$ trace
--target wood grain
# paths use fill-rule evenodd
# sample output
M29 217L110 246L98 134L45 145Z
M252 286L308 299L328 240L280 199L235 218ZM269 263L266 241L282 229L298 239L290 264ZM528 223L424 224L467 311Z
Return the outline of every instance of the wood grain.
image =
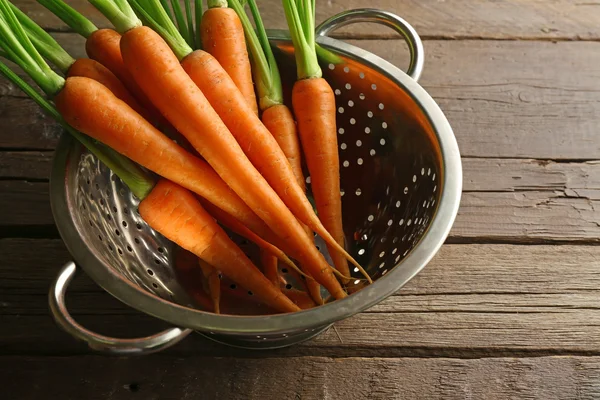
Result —
M263 353L235 351L194 335L169 351L174 354L193 354L217 356L235 355L276 357L305 355L346 356L410 356L414 355L476 357L507 354L600 354L596 344L600 338L600 308L596 302L600 292L600 247L586 246L446 245L426 268L395 295L365 312L336 324L337 333L332 330L307 343L283 350ZM90 351L56 328L47 311L47 290L59 267L69 256L60 240L2 239L0 245L3 262L0 274L0 354L80 354ZM126 307L105 293L82 274L69 289L68 305L76 319L88 327L104 334L131 337L151 334L169 325Z
M465 187L458 216L450 236L451 241L479 240L510 242L580 241L585 242L600 242L600 162L560 163L535 160L506 159L463 159ZM47 197L48 184L44 182L30 182L16 180L8 182L0 182L0 188L8 193L1 198L0 225L20 226L39 225L53 225L53 221ZM32 153L10 152L0 152L0 171L12 171L16 178L29 177L42 178L49 173L49 156L36 158ZM33 156L36 160L29 162Z
M77 398L111 400L142 398L149 400L158 399L341 399L484 399L490 400L511 398L526 399L596 399L600 394L596 381L600 376L600 357L493 358L468 360L452 359L382 358L348 358L336 359L321 357L258 359L243 359L181 358L162 356L152 356L143 358L115 359L103 357L83 356L62 358L6 357L0 358L0 370L5 380L4 391L12 398L23 400L45 398Z
M13 151L0 151L0 179L22 179L26 180L39 179L49 179L52 161L52 152L47 152L23 151L19 152Z
M600 152L597 129L600 124L600 82L594 69L589 65L600 65L600 42L563 42L559 43L506 41L434 41L425 42L426 58L422 84L439 104L449 120L457 137L462 157L484 157L589 160L597 159ZM5 89L9 95L0 97L0 148L49 149L54 145L59 129L43 115L31 101L13 97L18 91ZM402 68L407 64L407 49L398 41L359 40L351 42L382 56ZM57 34L57 38L74 54L83 48L74 34ZM575 75L564 71L578 71Z
M441 1L437 0L374 0L367 2L363 0L330 0L326 2L317 2L316 15L317 24L336 14L349 9L369 7L393 12L405 19L425 38L438 38L461 39L465 38L530 39L595 40L599 38L597 23L600 13L596 2L560 0L506 0L502 1L468 0ZM68 29L63 23L32 0L14 0L16 4L44 27L54 30L63 30ZM272 29L287 29L280 0L262 0L259 5L266 27ZM392 36L391 31L374 25L357 25L339 32L347 36L355 36L388 37ZM73 0L68 3L102 27L110 26L105 19L85 0Z
M0 181L0 215L0 226L5 226L54 225L54 220L51 213L49 196L48 191L49 186L48 182Z
M506 42L490 41L426 41L425 46L426 57L424 71L420 82L440 106L452 126L458 141L462 156L485 157L594 160L600 153L597 128L600 122L600 82L594 69L588 66L600 63L600 42L561 42L557 43L517 41ZM351 42L380 56L402 68L407 65L406 48L396 42L362 40ZM565 73L578 70L577 74Z

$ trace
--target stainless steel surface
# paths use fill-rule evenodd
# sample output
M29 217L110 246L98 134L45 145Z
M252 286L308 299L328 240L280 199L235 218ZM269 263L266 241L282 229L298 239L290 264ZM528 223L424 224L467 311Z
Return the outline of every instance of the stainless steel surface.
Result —
M424 51L422 42L419 36L415 30L407 21L392 13L382 10L365 8L349 10L336 15L328 19L319 25L316 29L316 34L322 36L327 36L334 31L348 25L358 23L377 23L391 28L402 35L409 47L410 55L411 56L407 74L412 77L415 81L418 81L422 72L424 64Z
M66 306L65 297L68 286L74 277L76 272L76 266L72 261L63 266L56 280L51 287L49 294L49 302L52 315L61 328L73 336L87 343L90 348L96 350L115 355L139 355L148 354L160 351L172 346L178 343L190 334L193 330L185 329L173 328L148 337L132 339L121 339L104 336L90 331L79 324L74 320L68 311Z
M181 287L174 271L173 245L148 227L136 212L137 201L111 172L68 137L63 137L56 151L50 191L53 213L62 237L76 261L97 283L114 296L132 307L178 326L196 330L220 342L248 348L272 348L290 345L314 336L335 322L367 309L398 290L427 264L443 243L452 225L458 209L462 185L462 172L459 151L451 127L435 102L416 81L394 66L369 52L325 36L319 36L320 45L340 58L337 64L322 63L323 73L336 95L344 226L348 251L368 270L376 282L361 289L360 275L355 271L349 289L353 294L345 299L293 314L253 316L231 314L247 314L254 307L230 309L228 315L217 315L194 308L186 291ZM293 49L286 31L270 31L269 36L280 65L286 97L295 79ZM351 14L353 20L373 18L371 10ZM233 285L225 295L248 296L241 288ZM335 19L320 31L325 33L336 28ZM420 73L420 61L412 68L416 78ZM316 237L321 252L326 249ZM249 298L241 304L253 304Z

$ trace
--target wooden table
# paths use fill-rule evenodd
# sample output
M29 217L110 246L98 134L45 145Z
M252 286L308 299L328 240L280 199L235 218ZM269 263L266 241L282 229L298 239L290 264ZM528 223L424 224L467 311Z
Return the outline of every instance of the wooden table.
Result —
M396 12L414 25L425 41L426 65L421 82L441 106L455 130L463 157L464 189L462 205L451 235L433 262L400 292L364 313L336 324L338 335L332 330L308 343L278 351L260 352L240 351L214 344L195 334L165 353L141 358L120 359L98 356L57 328L49 315L46 292L59 267L70 258L54 226L48 198L48 180L52 152L61 130L15 88L0 79L0 373L3 398L14 399L246 399L386 399L390 398L497 399L592 399L600 397L600 209L600 3L594 1L551 0L332 0L318 1L317 21L349 8L370 6ZM86 326L105 334L130 337L151 334L167 325L120 304L85 277L80 276L67 297L75 317ZM406 47L388 29L356 26L337 35L401 65L406 65ZM31 0L15 2L54 34L74 55L83 56L83 41ZM268 27L285 27L278 0L262 0ZM74 0L70 3L103 26L107 24L84 0Z

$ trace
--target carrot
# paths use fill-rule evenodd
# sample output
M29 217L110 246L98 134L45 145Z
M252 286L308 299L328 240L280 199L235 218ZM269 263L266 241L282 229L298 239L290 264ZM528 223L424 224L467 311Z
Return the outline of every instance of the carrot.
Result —
M68 125L53 105L45 99L3 63L0 61L0 73L17 86L37 103L41 108L61 125L66 131L83 145L124 182L130 189L133 194L139 198L144 198L150 191L154 185L152 178L135 163L102 144L95 141ZM19 62L11 57L11 61L18 63ZM0 40L0 47L3 45Z
M107 0L89 0L121 27L124 32L121 42L121 49L125 63L130 71L135 71L135 78L146 94L170 121L190 142L194 147L232 189L271 229L283 241L287 241L290 249L290 255L310 269L309 273L326 288L337 299L347 297L323 256L318 252L294 216L248 159L237 142L203 94L181 66L176 56L165 41L158 34L148 27L142 27L136 17L127 17L123 11L116 18ZM175 47L178 54L188 54L192 51L185 42ZM145 14L144 19L149 21L149 15ZM180 38L179 34L175 29L175 34ZM156 6L161 4L154 0Z
M37 0L43 5L78 33L86 39L85 47L88 57L98 62L110 70L121 82L144 110L141 114L157 127L165 132L183 146L189 149L188 143L174 129L147 98L131 76L124 64L119 47L121 35L113 29L99 29L90 21L62 0Z
M220 270L236 283L248 289L266 304L282 312L292 312L300 309L275 287L231 240L212 218L200 205L189 191L167 180L160 180L152 191L139 205L139 211L141 216L147 223L166 237L197 256L215 268Z
M302 310L313 308L317 305L313 299L306 293L302 291L295 289L283 289L283 293Z
M208 293L210 294L213 305L213 309L216 314L220 314L220 284L219 271L209 264L203 260L199 258L198 263L207 281L208 289Z
M239 18L235 11L227 7L227 0L208 0L208 10L203 14L200 28L201 38L204 49L215 57L233 81L254 113L258 114L257 102L253 84L251 68L246 45L243 28Z
M281 282L281 279L279 275L278 268L278 259L262 249L260 256L263 272L268 279L278 288Z
M218 61L210 54L200 50L192 51L175 29L168 17L165 22L167 26L157 24L156 28L161 32L170 27L176 37L163 33L169 40L171 46L182 60L181 65L205 96L252 163L299 220L309 226L323 237L329 244L346 257L361 270L362 268L329 233L316 215L302 188L298 184L291 168L283 152L272 135L250 109L244 97ZM348 272L342 275L349 276ZM132 4L138 4L136 0Z
M55 97L56 106L68 123L83 132L102 142L154 172L183 186L196 193L238 219L259 235L267 235L268 228L227 185L206 162L193 156L171 141L131 108L117 98L104 86L90 79L82 77L71 77L66 80L63 88Z
M150 121L151 117L146 109L142 107L139 103L131 94L119 79L106 67L95 60L84 58L80 58L73 63L67 72L66 76L69 77L77 76L90 78L102 84L106 87L118 98L126 103L144 118Z
M264 239L252 231L231 215L207 201L200 199L200 201L203 206L219 223L241 236L242 236L258 245L261 249L280 260L295 270L298 268L289 258L284 252L267 240L277 241L278 241L277 237L268 227L263 234L268 240Z
M198 258L192 253L178 246L173 250L173 268L177 279L185 291L192 299L197 306L204 310L214 310L214 305L213 301L208 295L202 284L203 280L203 275L202 271L198 266Z
M129 92L118 78L106 67L94 60L85 58L75 59L58 44L55 39L40 27L24 13L11 4L11 8L17 18L22 25L32 43L42 56L53 64L66 76L84 76L95 80L103 84L120 99L124 101L145 118L149 119L148 113Z
M338 145L337 141L335 96L330 86L322 77L322 73L316 56L314 30L314 0L299 3L292 0L283 0L284 9L295 50L298 79L292 88L292 104L297 121L302 146L308 169L310 173L312 190L319 216L323 224L339 246L343 246L345 241L342 220ZM350 273L346 260L329 241L326 242L335 266L343 274L349 277ZM360 266L355 264L367 279L371 283L370 277Z
M204 209L190 192L170 181L162 179L149 191L144 191L138 210L143 219L154 229L215 267L226 271L231 278L239 282L243 281L245 285L267 304L283 312L298 311L298 307L272 285L229 238ZM99 92L113 96L107 100L121 105L123 109L139 116L123 102L115 97L106 87L88 78L76 77L68 78L67 82L50 69L33 45L8 5L7 0L0 0L0 45L11 59L25 70L47 94L54 95L59 111L64 103L64 94L69 92L69 81L98 87ZM92 119L90 125L104 121L102 115L107 113L102 106L106 103L101 101L96 108L97 114L79 115L74 121ZM140 176L142 183L147 183L151 179ZM7 68L0 68L4 74L10 76L6 72ZM84 104L77 107L92 108ZM140 188L147 186L140 183Z

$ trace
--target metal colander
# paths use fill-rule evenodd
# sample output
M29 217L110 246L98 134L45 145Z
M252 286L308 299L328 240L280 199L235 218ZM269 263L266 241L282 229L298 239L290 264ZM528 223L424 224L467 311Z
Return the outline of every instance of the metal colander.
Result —
M323 58L322 69L336 96L343 214L347 248L376 281L365 287L357 270L353 271L354 280L349 284L350 297L312 309L291 314L249 316L256 311L249 307L222 310L228 314L218 315L195 308L187 291L181 286L174 268L175 245L147 226L137 212L138 201L115 175L71 138L64 134L56 151L51 182L52 210L61 235L76 261L97 283L114 296L130 306L180 327L140 339L115 339L90 332L75 322L66 309L65 291L77 268L72 261L64 266L50 292L50 308L60 326L95 349L120 354L148 353L171 346L194 330L225 344L250 348L272 348L286 346L311 338L338 321L368 308L395 292L426 265L445 240L458 210L462 181L461 163L456 141L446 118L433 100L417 83L423 64L423 49L418 35L404 20L383 10L362 9L344 12L323 23L317 30L319 44L336 56L336 62ZM390 26L405 37L411 52L411 62L407 74L371 53L326 36L330 31L353 22L374 22ZM293 47L286 31L270 31L269 36L281 69L285 91L288 95L295 78ZM237 297L253 295L233 284L224 289ZM330 262L326 247L318 236L314 242ZM281 273L294 285L294 281L282 268ZM235 238L242 248L247 244ZM307 187L310 192L310 179L307 175ZM241 304L255 304L242 299Z

